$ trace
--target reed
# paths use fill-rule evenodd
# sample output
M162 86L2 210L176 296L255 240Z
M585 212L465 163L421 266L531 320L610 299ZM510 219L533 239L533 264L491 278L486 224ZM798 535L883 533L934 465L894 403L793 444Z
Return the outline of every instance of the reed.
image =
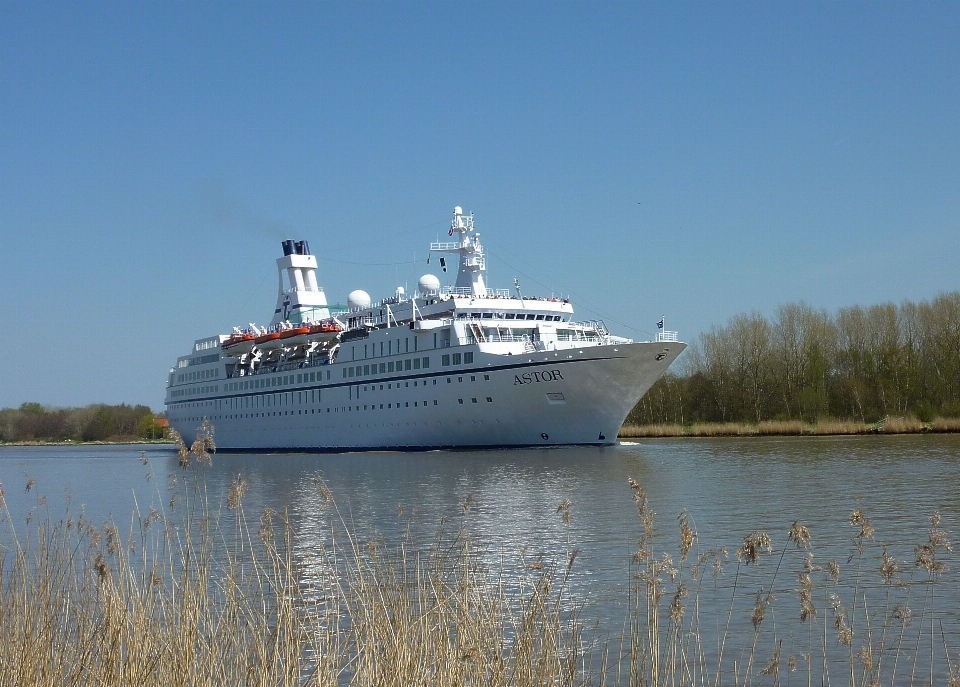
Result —
M777 435L781 436L802 435L809 432L809 425L801 421L768 421L757 424L757 434L763 436Z
M727 422L723 423L696 423L690 426L688 434L694 437L716 437L739 436L749 436L756 435L757 431L756 427L746 423Z
M952 417L935 417L931 424L931 429L935 432L960 432L960 418Z
M924 427L920 420L915 417L910 416L906 417L898 417L888 416L881 424L882 431L886 434L897 434L918 433L924 431Z
M313 498L324 536L301 542L286 510L268 509L252 518L243 507L250 486L239 474L222 496L210 494L204 475L213 450L212 430L189 447L179 444L182 472L170 478L163 509L137 512L124 530L111 521L97 527L82 516L54 519L41 496L24 532L16 531L3 500L6 532L0 540L0 683L20 685L486 685L505 686L619 684L680 687L765 684L945 684L960 687L960 668L941 623L957 614L936 590L952 547L937 513L909 560L899 560L876 537L871 519L858 509L842 527L852 553L837 560L817 551L817 535L796 522L780 531L746 533L735 553L702 545L692 514L681 511L671 534L659 524L641 483L629 480L638 519L637 550L625 565L631 572L624 629L603 628L583 620L584 601L570 592L578 553L568 542L576 505L565 499L555 510L569 536L562 549L533 558L478 548L467 530L473 499L468 497L453 526L443 521L433 541L421 546L409 536L392 545L342 516L326 483L315 480Z
M876 430L873 425L869 425L863 422L854 420L830 419L819 421L810 427L809 434L820 436L827 435L859 435L872 433Z
M617 435L622 438L668 437L677 437L685 435L684 426L677 424L667 424L663 425L624 425Z

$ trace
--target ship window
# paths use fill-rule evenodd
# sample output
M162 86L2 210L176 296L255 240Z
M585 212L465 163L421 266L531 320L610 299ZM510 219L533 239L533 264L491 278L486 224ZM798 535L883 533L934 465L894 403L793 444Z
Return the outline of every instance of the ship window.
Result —
M486 401L489 403L493 402L492 401L492 397L486 397Z
M471 400L474 404L478 403L478 402L477 398L472 398Z
M476 381L476 377L473 375L471 375L471 382L472 382Z
M483 318L487 318L488 319L493 317L493 313L483 313Z
M422 360L422 367L426 369L430 368L429 361L429 357L424 357Z
M458 399L458 403L462 405L464 402L462 398L460 399Z
M405 402L405 407L409 407L409 402Z
M331 372L332 371L328 370L326 372L326 379L329 380L330 380L331 376Z
M544 316L542 315L537 315L536 318L536 320L543 320L544 318Z
M462 357L460 353L454 353L452 359L453 365L460 365L461 363L461 357Z
M411 370L411 359L406 359L404 362L404 369L407 370Z
M437 381L436 379L433 379L433 385L436 385Z
M491 378L489 376L488 374L484 374L484 380L487 381Z
M447 384L452 383L452 378L448 377L447 380Z
M480 318L481 314L479 313L471 313L471 317L476 318Z
M343 377L346 378L347 376L347 369L345 368L343 368Z
M364 365L363 368L364 369L363 373L365 376L370 374L370 365Z
M438 405L438 401L436 400L434 400L433 403L433 405Z
M442 366L449 366L450 364L450 356L449 354L445 354L441 356L441 362Z
M384 363L379 363L379 373L383 374L384 373L386 372L386 364Z
M394 368L395 364L392 360L387 365L387 371L390 372L394 372Z
M310 381L312 382L316 381L315 377L316 373L310 373Z
M302 374L297 374L297 383L302 383L303 379L302 378Z
M415 358L414 360L413 358L413 369L420 369L421 365L421 361L419 358Z
M532 320L536 318L537 317L533 314L527 314L526 317L527 320Z
M474 356L473 352L467 352L465 353L464 354L464 362L465 364L469 364L473 363L474 357Z

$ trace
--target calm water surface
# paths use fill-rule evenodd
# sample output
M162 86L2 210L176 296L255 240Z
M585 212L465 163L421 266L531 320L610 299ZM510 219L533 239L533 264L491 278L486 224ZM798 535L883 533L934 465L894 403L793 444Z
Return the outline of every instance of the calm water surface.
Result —
M320 476L328 483L342 512L362 531L379 532L388 542L397 541L407 527L429 538L442 520L464 527L488 549L514 554L524 551L527 559L562 555L568 545L579 549L573 588L602 619L614 617L630 578L628 564L639 535L639 523L627 479L632 476L645 486L663 540L657 550L676 551L676 515L685 508L695 523L702 547L727 546L732 557L745 535L755 530L769 531L779 552L795 519L810 528L819 562L835 557L845 565L853 550L850 512L859 507L872 519L876 539L902 561L906 579L923 577L913 569L914 545L926 541L929 515L938 510L953 541L960 545L960 435L916 435L897 437L697 439L642 440L613 447L461 452L248 455L218 453L206 477L212 493L221 499L231 478L242 473L251 485L244 502L248 514L289 505L302 541L321 536L324 528L315 479ZM75 513L81 506L94 523L111 517L127 523L136 500L142 511L166 503L168 474L181 474L175 452L165 446L146 447L147 466L140 461L142 446L89 446L81 447L0 447L0 478L14 525L20 530L39 493L45 495L53 516L62 510L67 489ZM960 645L960 561L954 553L941 580L939 609L950 646ZM556 511L563 498L573 501L569 531ZM797 555L784 585L795 585ZM464 515L461 506L471 494L474 506ZM37 480L29 494L24 490L29 479ZM728 585L732 568L722 578Z

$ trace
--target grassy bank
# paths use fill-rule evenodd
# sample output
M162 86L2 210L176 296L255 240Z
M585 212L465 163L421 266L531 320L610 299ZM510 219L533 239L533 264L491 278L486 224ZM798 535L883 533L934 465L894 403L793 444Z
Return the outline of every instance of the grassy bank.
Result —
M183 471L169 476L163 508L134 512L129 525L91 523L82 516L52 517L42 496L25 524L16 527L4 503L0 545L0 683L21 685L386 685L634 685L669 686L775 684L959 684L958 652L940 623L956 614L949 596L937 589L951 547L938 515L932 516L927 536L898 561L888 547L875 543L872 521L859 509L832 533L812 533L800 523L785 523L781 531L730 535L743 543L734 553L701 544L692 516L682 511L671 528L658 522L641 484L631 479L622 489L634 495L637 550L622 562L629 584L618 604L626 618L607 628L590 617L586 600L572 592L579 551L569 545L535 554L480 549L470 535L472 495L426 544L410 537L391 543L339 513L334 496L319 478L313 485L315 535L303 542L284 508L250 514L243 508L249 484L238 474L226 494L212 494L204 477L213 443L209 435L180 450ZM838 561L816 551L817 535L848 542L851 555ZM565 499L550 513L570 531L577 519L577 505Z
M822 420L815 423L807 423L799 421L769 421L756 424L731 422L723 423L695 423L688 425L674 424L624 425L618 434L620 438L699 437L789 436L867 435L872 434L908 434L934 432L943 433L960 432L960 418L935 418L932 422L924 423L914 417L889 417L879 423L866 423L849 420Z
M41 439L17 441L0 441L0 446L68 446L101 445L146 444L172 444L176 442L171 438L146 439L136 436L117 436L99 440L87 441L68 439L61 440L51 439Z

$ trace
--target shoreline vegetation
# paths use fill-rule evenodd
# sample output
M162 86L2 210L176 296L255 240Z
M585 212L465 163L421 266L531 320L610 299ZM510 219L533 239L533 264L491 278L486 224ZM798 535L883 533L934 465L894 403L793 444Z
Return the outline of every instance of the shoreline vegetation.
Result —
M844 307L831 314L803 303L781 305L770 318L755 312L735 315L723 326L713 326L694 340L666 374L658 380L628 415L626 426L685 426L738 424L771 429L801 422L806 427L832 426L840 433L859 433L864 430L840 427L846 421L866 427L884 422L890 432L892 418L916 418L896 423L933 427L944 418L960 418L960 291L940 294L930 301ZM798 428L785 433L801 433Z
M27 402L16 408L0 408L0 444L22 445L124 443L149 443L170 440L165 433L169 425L163 413L156 415L146 406L92 404L84 407L62 408L47 407L35 402Z
M949 534L935 512L918 542L887 542L860 506L829 532L811 531L798 521L769 531L726 533L732 548L701 542L693 515L682 510L671 527L658 521L642 485L631 478L622 488L634 498L636 549L621 560L629 581L618 604L625 618L601 620L578 581L578 553L571 542L579 507L566 498L545 514L567 533L560 541L516 550L486 546L471 537L479 504L472 493L433 535L414 536L415 510L396 509L403 536L393 543L338 508L335 496L321 478L303 486L314 504L309 540L303 540L285 505L252 513L244 508L250 486L241 473L216 494L205 477L214 449L212 427L207 425L190 448L178 441L181 470L153 480L160 502L124 521L91 522L80 513L54 514L33 478L26 483L36 502L25 520L11 513L0 489L0 682L21 685L270 685L367 686L486 685L508 687L606 685L693 686L773 684L938 684L960 687L954 629L956 593L944 589L940 578L952 562ZM147 456L140 457L149 477L155 476Z
M914 417L889 417L879 422L869 423L852 420L824 419L811 423L799 421L767 421L758 423L734 422L705 422L686 425L676 424L633 425L625 424L617 435L619 439L642 438L713 437L816 436L893 435L936 433L960 433L960 418L937 418L925 423Z

